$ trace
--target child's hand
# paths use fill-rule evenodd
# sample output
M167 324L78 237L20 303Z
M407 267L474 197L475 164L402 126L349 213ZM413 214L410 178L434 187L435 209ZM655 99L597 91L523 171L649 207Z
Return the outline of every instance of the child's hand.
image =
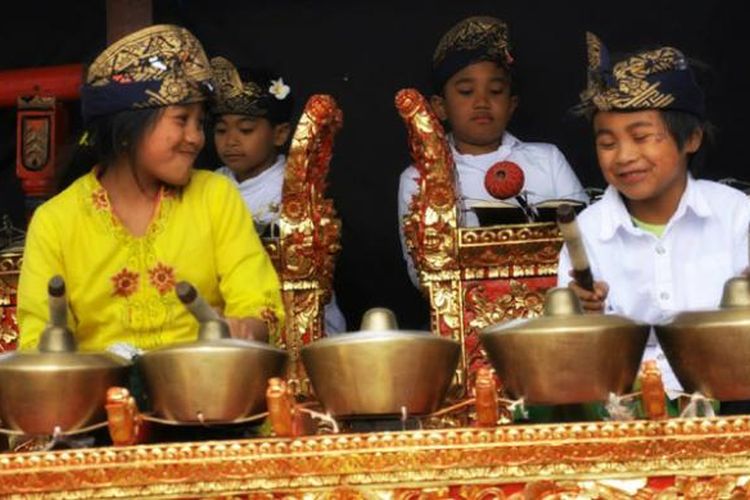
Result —
M575 280L568 283L568 286L580 300L583 310L587 313L604 313L604 302L608 294L609 288L608 283L601 281L594 281L594 292L583 289ZM573 271L571 270L569 274L573 278Z
M263 342L268 342L268 329L265 323L260 319L249 317L238 318L230 317L225 318L229 326L231 337L236 338L250 340L255 340Z

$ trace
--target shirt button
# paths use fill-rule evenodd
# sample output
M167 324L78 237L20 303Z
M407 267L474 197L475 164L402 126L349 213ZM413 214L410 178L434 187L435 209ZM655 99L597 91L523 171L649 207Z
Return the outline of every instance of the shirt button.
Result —
M665 254L665 250L663 246L660 245L656 247L656 253L659 255L663 255Z
M660 295L660 299L665 301L670 299L670 294L667 292L662 292Z

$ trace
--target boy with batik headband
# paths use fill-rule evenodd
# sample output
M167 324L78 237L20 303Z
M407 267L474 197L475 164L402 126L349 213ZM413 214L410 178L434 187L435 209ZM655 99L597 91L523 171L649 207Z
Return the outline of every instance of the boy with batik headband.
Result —
M256 75L243 81L234 65L225 58L216 57L211 60L216 90L211 109L214 119L214 142L217 153L224 166L220 167L217 172L230 178L238 187L253 216L259 234L265 233L278 218L286 159L281 150L290 137L291 129L290 123L294 97L282 78L273 79L265 75Z
M717 308L726 279L741 274L748 264L748 224L750 220L750 203L744 193L718 183L694 179L690 171L695 168L704 147L705 115L704 97L683 54L671 47L639 52L612 64L607 50L596 36L588 33L589 80L576 111L591 118L599 164L609 186L600 201L580 213L579 222L595 281L593 293L584 289L571 279L571 264L567 249L561 252L558 279L560 285L570 285L587 311L619 314L650 324L661 323L679 311ZM682 390L652 332L643 359L656 359L671 398Z
M518 104L518 88L514 73L507 24L501 20L490 17L470 17L460 22L443 36L434 52L432 77L434 94L430 100L437 117L445 122L449 131L461 200L462 225L478 226L477 214L467 210L468 202L495 200L484 185L487 171L501 162L512 162L520 168L525 178L524 191L529 203L562 198L588 201L581 184L558 148L550 144L522 142L507 131L507 126ZM404 219L417 188L418 171L412 166L401 173L398 206L399 221ZM417 277L403 241L403 231L401 231L402 245L411 280L417 285Z
M211 61L216 89L212 105L212 113L214 117L214 141L217 153L223 164L217 171L231 179L240 191L252 215L259 234L268 233L278 221L281 202L286 158L282 151L291 134L291 117L293 102L290 87L286 85L281 77L273 78L266 74L250 74L243 80L234 65L225 58L215 57ZM347 326L333 296L325 310L326 330L328 334L343 332Z

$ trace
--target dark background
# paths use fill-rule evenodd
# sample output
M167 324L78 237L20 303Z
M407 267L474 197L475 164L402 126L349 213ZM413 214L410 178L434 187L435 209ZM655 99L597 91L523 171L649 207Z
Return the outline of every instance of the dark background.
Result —
M337 268L336 287L339 302L352 328L357 328L362 311L375 305L395 309L403 327L419 327L427 321L426 303L407 278L397 234L396 200L399 174L409 163L405 131L392 103L395 92L403 87L415 87L427 93L431 54L442 33L468 15L494 15L510 23L514 54L522 80L520 107L509 129L523 140L553 142L563 150L585 186L604 187L595 162L588 124L566 114L585 84L585 30L596 32L613 52L669 43L712 68L700 75L708 95L709 118L719 130L709 167L700 176L715 179L729 176L750 181L747 171L748 63L748 19L741 4L720 1L580 2L414 1L361 3L356 1L154 1L154 22L183 24L198 36L210 56L224 55L240 66L270 66L280 71L296 96L296 118L309 94L331 93L344 111L344 127L337 138L329 179L329 195L333 198L343 222L343 248ZM0 70L91 61L106 45L106 16L104 0L69 2L50 1L17 3L13 10L26 9L19 14L0 16ZM23 198L14 173L15 151L15 109L1 109L0 114L0 213L10 213L18 225L23 223ZM218 167L212 148L207 149L198 167ZM76 111L78 102L69 104Z

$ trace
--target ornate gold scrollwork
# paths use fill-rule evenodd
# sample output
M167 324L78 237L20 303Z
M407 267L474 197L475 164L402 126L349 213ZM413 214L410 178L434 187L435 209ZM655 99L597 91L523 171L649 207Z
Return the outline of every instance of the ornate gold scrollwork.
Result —
M279 274L282 285L282 294L287 314L281 337L282 346L289 350L290 360L287 381L297 395L307 396L310 392L309 382L304 372L299 353L302 347L324 335L323 306L330 300L336 258L340 249L340 223L331 200L325 198L326 178L331 158L334 138L342 123L342 113L332 96L314 95L307 102L291 142L284 178L278 239L266 239L265 245Z

